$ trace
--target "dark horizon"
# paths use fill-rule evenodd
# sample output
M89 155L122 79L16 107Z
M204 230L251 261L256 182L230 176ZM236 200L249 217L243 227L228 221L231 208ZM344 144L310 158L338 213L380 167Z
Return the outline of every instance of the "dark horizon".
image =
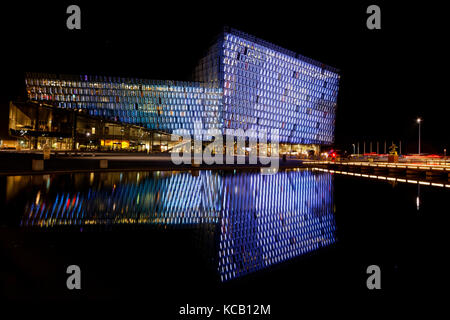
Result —
M440 68L444 53L429 35L439 33L440 13L431 9L401 6L397 7L382 1L377 2L382 12L382 30L367 30L365 23L367 6L374 3L364 1L358 4L324 4L302 3L295 7L281 3L277 6L264 6L257 3L218 8L205 4L141 4L130 2L119 6L110 3L64 2L54 4L17 4L2 13L2 37L5 50L1 98L2 104L23 95L24 72L81 73L154 79L188 81L197 62L224 26L229 26L341 70L341 75L335 132L336 144L351 148L351 144L360 141L361 152L363 139L367 140L366 152L370 138L376 148L376 140L380 141L380 152L385 140L397 142L402 139L402 151L417 152L418 129L415 120L419 115L422 119L422 153L441 153L448 145L447 122L440 97L442 82L434 81L433 73ZM78 4L81 9L82 30L68 30L65 24L67 16L66 9L69 4Z

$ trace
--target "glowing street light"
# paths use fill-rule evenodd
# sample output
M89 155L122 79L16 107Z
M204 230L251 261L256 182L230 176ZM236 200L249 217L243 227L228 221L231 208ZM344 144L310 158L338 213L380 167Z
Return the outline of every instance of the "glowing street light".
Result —
M419 125L419 135L418 148L418 152L420 156L421 153L421 124L422 120L421 118L417 118L417 122Z

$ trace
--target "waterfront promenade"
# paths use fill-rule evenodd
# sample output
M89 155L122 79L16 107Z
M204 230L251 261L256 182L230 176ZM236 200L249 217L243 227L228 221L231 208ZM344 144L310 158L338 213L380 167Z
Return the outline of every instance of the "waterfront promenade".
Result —
M249 162L249 158L244 156L235 156L232 164L223 159L223 164L208 165L204 163L196 165L192 159L191 164L183 164L177 165L173 163L170 153L148 153L74 152L70 151L64 152L52 152L49 160L43 160L43 152L26 152L0 151L0 174L13 175L48 173L83 172L90 171L125 171L148 170L187 170L210 169L246 169L266 167L270 167L272 163L264 164L259 163L255 164ZM373 161L365 158L354 160L331 161L306 159L298 159L294 157L280 157L278 165L279 169L294 168L319 168L334 171L339 171L359 173L363 175L372 174L400 177L417 176L423 178L445 180L450 179L450 160L421 158L407 159L397 163L390 163L383 160Z
M173 163L170 153L154 153L150 154L142 153L72 152L52 152L49 160L43 160L43 156L42 152L38 153L26 152L0 152L0 174L16 175L39 173L56 173L75 172L98 171L125 171L148 170L187 170L210 169L236 169L267 168L271 167L271 161L267 164L262 164L258 161L256 164L250 163L249 158L244 156L235 156L233 163L227 163L224 157L223 164L218 164L208 165L204 163L196 165L192 159L191 164L183 164L177 165ZM294 168L302 166L302 160L291 158L286 159L280 158L278 164L280 168Z

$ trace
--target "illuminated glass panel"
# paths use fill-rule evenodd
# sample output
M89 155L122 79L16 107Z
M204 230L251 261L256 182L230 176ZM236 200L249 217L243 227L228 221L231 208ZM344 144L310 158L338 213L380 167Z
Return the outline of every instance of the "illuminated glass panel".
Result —
M233 29L225 31L222 37L210 48L205 57L201 59L195 71L196 80L208 83L219 83L223 90L223 117L224 129L252 129L256 130L276 128L280 130L280 142L308 144L330 144L334 142L334 127L339 78L338 70L239 31Z
M222 90L211 85L195 82L144 80L140 79L91 76L84 75L78 76L71 76L28 73L26 77L26 87L29 100L55 102L59 107L79 110L83 110L89 114L144 127L150 129L172 132L178 129L186 129L193 135L194 122L201 121L204 129L222 129L221 112Z
M334 142L335 113L340 75L337 69L282 48L234 29L226 29L215 44L209 48L206 55L199 62L194 73L195 82L145 80L141 79L97 76L61 76L30 73L26 75L26 87L29 99L40 101L51 101L57 103L60 107L83 110L94 116L100 116L156 130L171 132L178 129L187 129L191 135L194 130L194 122L202 122L203 129L218 129L225 134L227 129L262 130L279 129L279 142L298 144L330 144Z

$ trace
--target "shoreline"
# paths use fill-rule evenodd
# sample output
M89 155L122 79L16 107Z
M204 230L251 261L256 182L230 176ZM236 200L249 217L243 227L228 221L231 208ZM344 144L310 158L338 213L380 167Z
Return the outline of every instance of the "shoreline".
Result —
M207 170L231 170L252 169L271 168L271 163L265 164L260 163L254 164L249 164L249 158L245 156L245 163L241 164L237 164L237 157L234 157L233 163L227 164L224 158L223 164L214 164L210 165L203 163L199 165L193 164L183 164L177 165L173 163L169 154L156 154L152 155L142 154L118 154L74 155L76 156L59 155L53 156L47 160L43 160L42 154L26 153L9 153L0 155L0 175L30 175L43 174L89 172L106 172L129 171L174 171ZM280 158L277 166L279 169L305 167L302 160L296 159L288 159L284 160ZM33 170L33 162L39 162L39 169Z

